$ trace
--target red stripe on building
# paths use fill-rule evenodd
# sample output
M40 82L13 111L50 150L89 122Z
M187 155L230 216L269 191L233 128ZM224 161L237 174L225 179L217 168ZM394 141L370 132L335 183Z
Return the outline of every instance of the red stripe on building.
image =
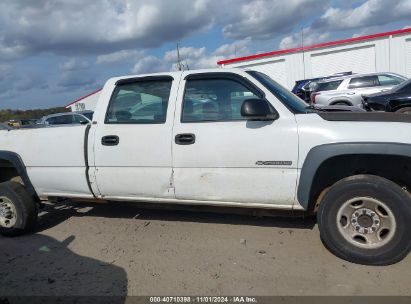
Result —
M217 64L220 65L233 63L263 58L266 57L275 56L293 53L332 46L335 46L357 42L365 41L373 39L402 34L411 32L411 28L375 34L358 37L340 40L322 43L309 46L292 48L290 49L281 50L270 52L252 55L241 57L224 60L218 61Z
M97 93L101 91L103 89L101 88L84 96L79 98L76 100L65 106L65 108L67 108L76 103L80 101Z

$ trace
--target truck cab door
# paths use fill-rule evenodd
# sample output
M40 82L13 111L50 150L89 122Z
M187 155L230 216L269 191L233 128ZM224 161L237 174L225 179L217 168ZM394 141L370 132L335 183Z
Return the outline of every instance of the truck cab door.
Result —
M241 106L245 99L261 98L260 91L244 77L233 73L203 73L201 74L183 74L181 84L185 89L180 91L177 104L173 137L173 163L176 198L180 200L204 201L208 204L229 204L248 205L269 204L291 208L294 202L297 173L298 143L297 127L294 114L280 115L275 121L250 121L241 116Z
M174 189L172 185L172 159L171 152L173 119L175 107L175 102L179 79L175 79L170 75L122 79L112 85L111 98L107 103L104 117L100 117L98 125L93 124L94 134L94 168L96 196L106 199L119 200L137 200L174 198ZM101 105L100 109L104 109Z

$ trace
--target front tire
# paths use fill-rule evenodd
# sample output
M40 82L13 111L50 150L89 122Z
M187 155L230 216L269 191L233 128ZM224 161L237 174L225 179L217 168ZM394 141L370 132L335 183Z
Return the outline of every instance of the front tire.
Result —
M17 236L31 231L34 227L37 219L38 211L37 204L33 198L29 195L22 184L12 181L0 183L0 234L7 236Z
M411 229L411 199L410 194L394 183L384 178L370 175L358 175L343 179L332 186L321 201L317 216L321 237L326 247L337 256L350 262L368 265L387 265L395 263L403 259L409 252L411 248L411 237L407 234Z

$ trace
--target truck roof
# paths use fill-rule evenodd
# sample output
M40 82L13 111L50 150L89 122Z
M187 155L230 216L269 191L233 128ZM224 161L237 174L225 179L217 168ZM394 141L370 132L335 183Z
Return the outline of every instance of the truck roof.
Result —
M198 69L194 70L176 71L166 72L168 71L155 73L141 74L125 75L123 76L115 77L108 79L111 81L117 81L117 80L133 78L138 77L139 77L162 76L167 75L174 77L178 77L179 76L183 73L189 75L187 74L208 73L224 73L231 72L235 73L247 71L253 69L233 68L214 68L210 69Z

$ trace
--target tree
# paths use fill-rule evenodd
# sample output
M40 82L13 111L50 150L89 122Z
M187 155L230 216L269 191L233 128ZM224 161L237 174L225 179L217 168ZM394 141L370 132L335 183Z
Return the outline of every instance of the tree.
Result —
M16 110L6 109L0 110L0 122L5 122L13 119L17 120L20 119L39 119L44 116L57 113L65 112L69 112L69 110L65 108L61 107L56 107L58 108L41 109L21 110Z

